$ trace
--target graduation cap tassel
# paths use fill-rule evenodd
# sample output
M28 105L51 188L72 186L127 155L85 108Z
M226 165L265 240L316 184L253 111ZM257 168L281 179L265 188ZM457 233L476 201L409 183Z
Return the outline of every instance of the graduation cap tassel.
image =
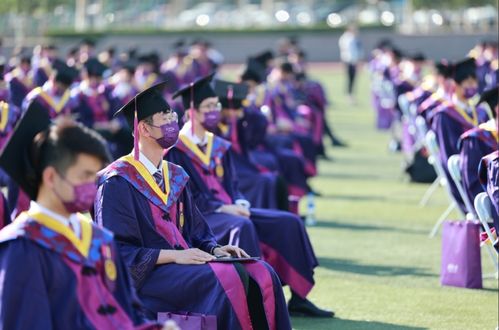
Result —
M194 83L191 83L190 108L190 113L191 129L191 134L194 135L194 123L193 119L194 115Z
M139 139L138 124L137 105L137 99L135 96L134 101L135 108L134 111L134 129L133 127L134 133L134 158L135 160L139 160Z

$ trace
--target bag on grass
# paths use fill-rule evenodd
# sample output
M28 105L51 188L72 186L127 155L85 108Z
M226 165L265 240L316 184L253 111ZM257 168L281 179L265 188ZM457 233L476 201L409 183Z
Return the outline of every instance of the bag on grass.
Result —
M175 321L179 328L183 330L217 330L217 319L215 315L207 315L189 312L185 313L180 313L162 312L157 314L158 322L163 323L169 320Z
M441 272L440 281L442 285L478 289L482 288L482 277L480 247L480 224L476 221L447 221L443 223L442 240L442 249Z

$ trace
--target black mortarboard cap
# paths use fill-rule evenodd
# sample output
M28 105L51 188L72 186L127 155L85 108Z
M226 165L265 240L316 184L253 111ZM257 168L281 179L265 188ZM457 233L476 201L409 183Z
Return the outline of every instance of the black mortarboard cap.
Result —
M39 133L48 129L51 122L48 112L44 109L36 102L32 102L14 129L13 133L4 147L0 155L0 165L8 174L28 195L31 199L35 199L38 192L38 182L32 157L33 139Z
M446 60L442 60L434 65L436 69L438 74L446 78L450 78L452 75L452 68L453 68L452 64L446 61Z
M139 93L126 104L116 112L114 116L121 114L123 114L132 129L135 115L135 108L137 111L137 120L140 121L159 112L163 112L171 108L163 96L162 91L165 86L166 86L167 82L161 82Z
M420 52L416 52L418 53L412 54L412 56L410 56L410 59L413 61L421 61L421 62L426 60L426 58L424 54Z
M266 67L267 67L267 62L275 57L272 51L271 50L267 50L253 56L252 59L253 59Z
M214 86L214 90L217 95L218 96L223 108L232 109L238 109L242 107L242 102L246 97L248 93L248 86L243 83L238 83L220 80L216 80Z
M241 76L241 79L244 81L252 80L258 83L259 83L263 82L266 78L266 68L260 63L252 59L250 59L247 64L247 66L245 70Z
M175 92L173 95L173 99L181 95L184 110L191 109L191 101L193 107L196 108L204 100L210 97L216 97L215 91L213 89L210 85L210 83L215 73L212 73L208 75L197 80Z
M55 72L55 81L62 83L68 86L70 86L73 82L78 76L79 72L75 69L71 67L70 67L63 63L57 63L59 64L54 64Z
M98 60L95 58L90 58L92 59L87 60L84 65L87 72L89 76L91 76L102 77L102 76L107 69L107 67Z
M162 92L167 82L164 81L153 86L139 93L113 115L115 116L123 114L134 133L134 158L138 161L139 153L139 148L138 144L139 140L139 135L137 127L138 123L142 120L157 113L172 109L163 96Z
M493 112L498 103L499 89L499 85L496 85L496 86L483 92L480 97L478 103L486 102L489 106Z
M453 72L453 79L458 83L460 83L466 79L470 77L476 77L476 64L475 59L471 58L467 58L457 63L454 65Z

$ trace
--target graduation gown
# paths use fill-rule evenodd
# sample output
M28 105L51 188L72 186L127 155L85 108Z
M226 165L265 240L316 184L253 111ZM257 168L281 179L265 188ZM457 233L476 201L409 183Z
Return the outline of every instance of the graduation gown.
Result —
M159 312L191 312L217 316L218 329L251 329L251 323L243 284L233 264L211 263L200 265L183 265L173 263L158 265L156 263L160 250L198 248L208 253L218 244L202 215L195 205L187 185L189 178L182 168L167 162L163 162L163 172L166 189L162 191L144 166L129 155L116 160L100 173L99 188L95 203L95 220L114 232L120 251L131 274L139 296L148 310L149 315L153 317ZM251 278L258 283L263 296L265 312L270 329L290 329L289 320L279 279L270 266L263 262L250 262L241 264Z
M207 132L208 140L206 150L202 151L185 136L181 134L177 145L167 153L167 158L185 169L191 178L194 197L196 203L203 214L213 216L207 218L208 223L216 235L224 232L225 228L217 224L220 213L215 213L218 208L225 204L233 204L239 199L245 199L238 189L238 184L229 150L230 143ZM257 232L262 256L276 271L282 281L290 286L292 290L302 297L306 297L314 285L313 270L318 264L302 220L291 213L282 211L250 208L251 214L250 218ZM229 223L234 216L227 214L221 215L229 219ZM222 244L227 241L218 241ZM241 228L242 232L246 228Z
M30 106L34 106L45 109L49 114L52 119L62 114L67 115L71 113L73 108L75 107L74 100L71 99L71 93L69 89L67 89L57 102L54 97L40 87L36 87L27 95L23 103L23 113Z
M0 229L1 229L10 223L10 213L7 202L2 192L0 192Z
M256 105L245 108L244 127L242 133L248 147L248 153L254 164L262 166L270 171L278 171L285 180L288 187L288 191L289 195L301 197L305 195L309 190L303 157L301 157L292 150L292 140L286 139L289 143L284 147L273 144L266 139L266 134L268 122L264 114L260 112Z
M486 191L490 199L492 207L491 209L492 215L493 220L496 233L499 233L499 151L496 150L482 158L479 167L479 178L482 185L483 185L484 191Z
M216 134L221 137L231 142L232 148L228 151L232 153L237 177L239 178L239 187L242 193L253 206L259 208L277 209L277 175L268 171L264 167L259 167L252 163L248 154L247 149L241 141L239 133L240 123L236 122L228 125L224 125L220 124Z
M93 225L90 220L80 215L81 240L69 228L41 212L29 211L22 214L11 224L0 231L0 271L3 275L0 280L0 323L4 329L159 329L159 325L145 324L142 312L137 309L140 305L133 290L127 273L113 242L113 236L111 232Z
M8 83L11 103L20 108L22 107L22 103L27 94L35 87L33 82L33 78L30 73L26 75L22 73L20 69L17 68L7 75L6 74L6 79Z
M449 101L444 101L434 112L431 129L435 132L437 138L437 142L439 146L440 160L445 172L451 192L454 198L463 212L467 213L466 207L448 170L447 163L449 157L459 153L458 142L461 135L466 131L475 127L479 124L488 120L488 114L481 108L472 109L472 114L468 115L465 111Z
M466 131L460 138L459 144L460 152L460 167L462 178L462 182L469 199L472 203L477 195L484 191L482 186L479 181L478 174L478 169L481 159L488 154L498 149L499 143L495 122L491 125L487 125L483 124L476 128Z

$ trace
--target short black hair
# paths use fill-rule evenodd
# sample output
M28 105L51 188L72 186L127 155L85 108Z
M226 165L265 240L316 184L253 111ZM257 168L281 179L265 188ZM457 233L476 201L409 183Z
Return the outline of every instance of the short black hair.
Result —
M31 152L37 184L40 186L43 172L48 166L53 166L59 174L65 175L68 168L75 164L77 157L81 154L86 154L98 158L104 165L110 162L111 157L105 141L102 136L95 131L79 123L66 119L57 121L46 130L37 134L34 139Z

